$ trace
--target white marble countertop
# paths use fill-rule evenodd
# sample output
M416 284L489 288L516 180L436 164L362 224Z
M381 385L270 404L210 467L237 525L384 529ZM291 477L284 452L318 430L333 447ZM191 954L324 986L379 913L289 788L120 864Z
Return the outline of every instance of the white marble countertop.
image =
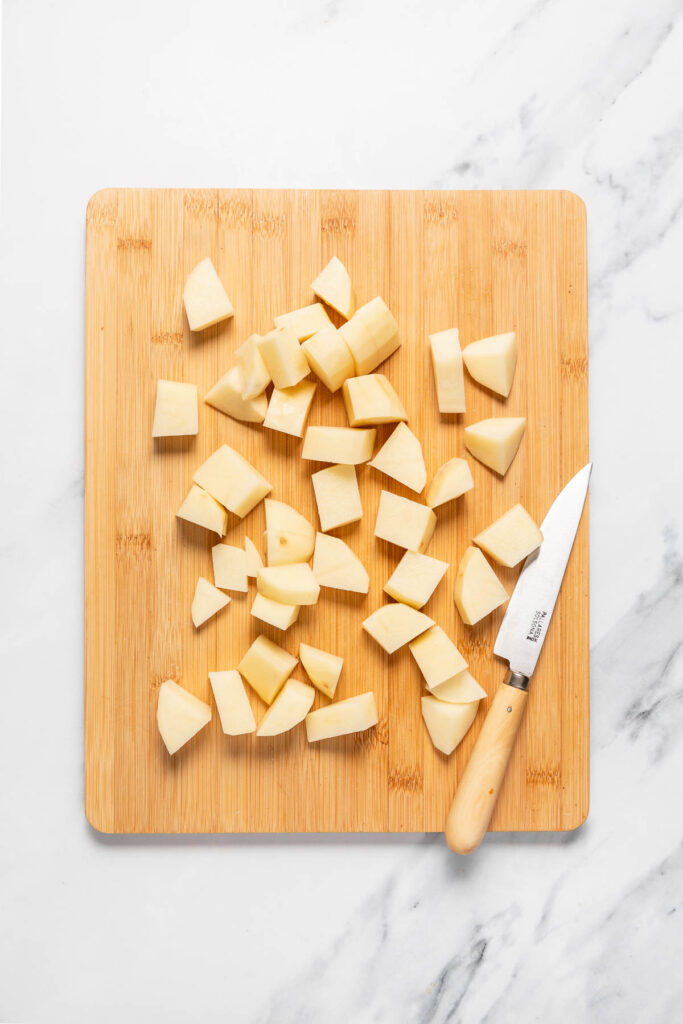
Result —
M679 0L624 0L619 4L555 0L343 0L274 2L5 0L3 43L1 358L2 456L0 798L0 1020L40 1023L220 1021L289 1024L580 1022L666 1024L682 1019L683 699L683 459L681 455L683 172L683 11ZM592 502L592 774L590 820L573 835L492 836L472 859L455 859L440 837L104 838L90 830L83 815L82 690L83 305L84 211L89 194L106 185L155 185L572 188L586 199L589 221Z

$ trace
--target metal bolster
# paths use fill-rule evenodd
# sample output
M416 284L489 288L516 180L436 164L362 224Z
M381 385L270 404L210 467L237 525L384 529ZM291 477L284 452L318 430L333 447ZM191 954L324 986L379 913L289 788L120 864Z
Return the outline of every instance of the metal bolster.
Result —
M513 687L524 691L528 690L529 682L529 678L520 672L509 670L508 671L505 678L504 683Z

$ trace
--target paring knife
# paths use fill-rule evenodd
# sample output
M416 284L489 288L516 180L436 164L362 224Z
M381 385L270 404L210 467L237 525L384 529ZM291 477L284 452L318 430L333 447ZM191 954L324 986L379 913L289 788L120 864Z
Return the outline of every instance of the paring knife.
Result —
M495 695L456 792L447 820L445 832L448 845L457 853L466 854L478 847L488 827L525 709L530 678L534 672L548 628L581 517L592 468L590 462L571 479L554 501L541 526L544 539L541 547L527 558L511 598L494 646L494 653L509 662L509 670L503 683Z

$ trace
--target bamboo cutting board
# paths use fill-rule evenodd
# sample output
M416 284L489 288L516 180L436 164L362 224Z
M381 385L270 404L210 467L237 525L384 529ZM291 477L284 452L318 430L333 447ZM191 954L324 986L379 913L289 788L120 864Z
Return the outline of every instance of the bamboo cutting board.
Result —
M361 620L383 602L382 587L403 552L372 537L381 488L417 496L367 467L358 467L364 519L338 531L370 569L371 587L367 597L322 589L318 607L302 609L298 622L284 635L249 616L255 586L197 632L189 610L198 575L213 579L210 549L216 537L174 518L197 466L224 441L243 453L273 483L272 497L291 503L318 525L309 473L322 467L299 460L300 440L234 421L200 402L198 437L152 441L151 432L156 383L159 377L197 383L200 397L231 364L236 345L253 332L270 330L273 316L314 300L308 284L335 253L351 272L360 304L379 294L386 299L399 324L402 346L382 367L408 409L410 426L422 440L429 476L452 455L463 455L463 424L498 414L525 415L529 423L518 454L504 480L470 458L476 488L457 502L437 509L438 525L428 552L452 566L425 610L454 638L490 697L507 667L491 655L503 609L475 628L462 626L451 597L457 563L472 536L519 500L539 522L561 488L588 459L586 240L585 210L579 198L568 192L351 192L215 190L106 190L93 196L87 210L86 348L85 669L85 804L90 824L107 832L439 831L485 713L484 700L472 729L451 759L434 751L421 721L419 673L406 647L389 658L361 629ZM210 704L209 670L233 668L261 630L296 654L300 639L345 656L337 698L373 689L381 722L367 733L308 747L303 726L278 738L225 737L217 717L172 759L166 753L155 722L158 687L169 676ZM577 827L588 813L588 528L584 515L550 631L530 691L528 712L492 822L493 830L556 830ZM462 342L516 329L521 350L513 390L507 402L466 380L467 414L438 416L426 334L458 325ZM198 337L189 333L181 299L187 272L209 254L235 307L235 317ZM309 423L346 424L343 402L319 384ZM264 508L262 503L243 522L232 518L227 542L241 544L247 533L262 551ZM518 572L499 572L510 592ZM266 707L250 692L257 721ZM381 427L378 445L393 428Z

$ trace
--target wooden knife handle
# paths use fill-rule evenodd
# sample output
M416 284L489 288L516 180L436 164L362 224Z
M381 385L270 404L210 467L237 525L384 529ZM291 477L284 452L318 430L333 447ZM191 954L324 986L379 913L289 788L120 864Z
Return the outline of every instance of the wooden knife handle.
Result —
M478 847L484 837L495 806L527 702L527 690L503 683L495 695L462 777L459 782L446 824L445 833L448 845L455 853L468 854Z

